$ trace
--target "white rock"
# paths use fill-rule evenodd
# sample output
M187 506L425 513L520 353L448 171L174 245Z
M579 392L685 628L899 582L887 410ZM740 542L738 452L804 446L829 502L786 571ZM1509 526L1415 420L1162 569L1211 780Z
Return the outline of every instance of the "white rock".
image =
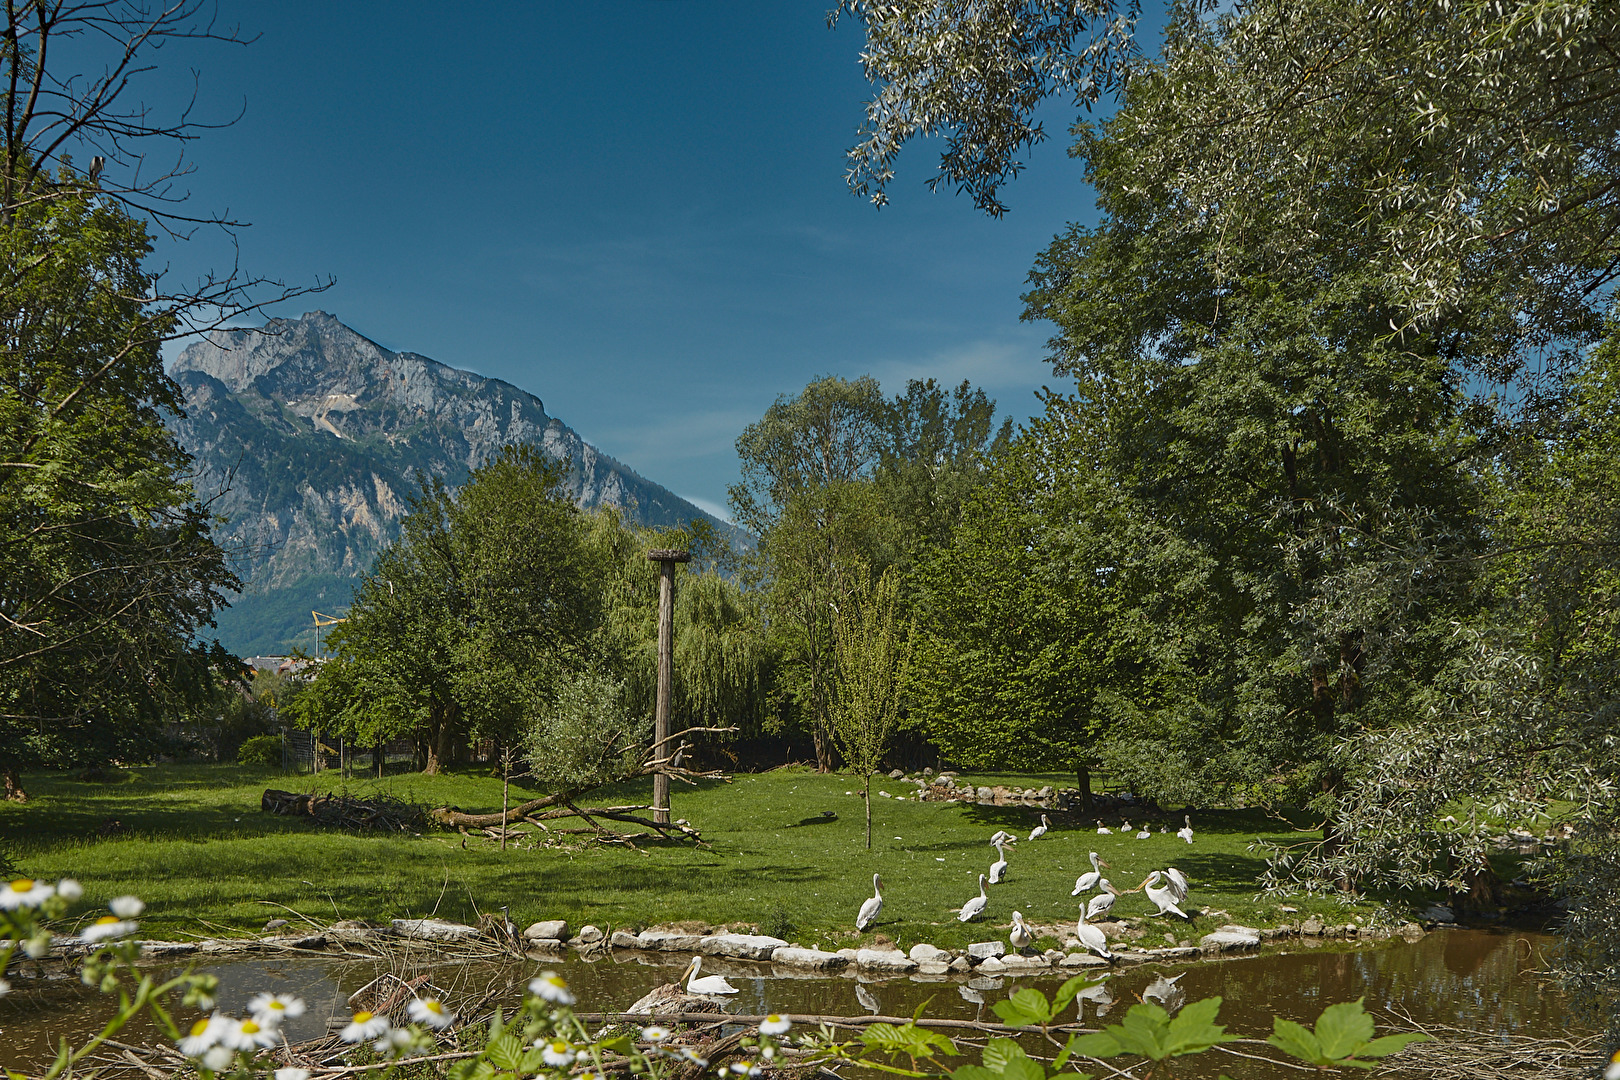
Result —
M989 958L998 958L1004 956L1006 952L1006 945L1000 941L990 941L970 944L967 951L970 958L977 960L983 960Z
M951 953L928 943L918 943L909 950L908 955L911 959L919 962L934 961L949 962Z
M977 966L976 971L983 974L999 973L1008 970L1008 966L998 957L990 956L980 962Z
M588 924L582 927L574 940L583 945L594 944L603 940L605 935L601 929L591 924Z
M396 919L391 922L393 931L400 936L420 939L442 941L455 941L478 937L481 933L476 927L428 918L426 919Z
M1091 967L1109 967L1108 961L1098 956L1088 953L1073 953L1064 957L1059 963L1060 967L1068 968Z
M532 941L541 940L565 940L568 936L568 925L566 920L547 920L532 923L524 932L524 937Z
M1248 934L1225 931L1216 931L1201 938L1199 944L1201 951L1211 953L1241 951L1258 948L1261 940L1257 934Z
M950 971L950 964L943 960L924 960L918 962L918 974L925 975L944 975Z
M637 935L621 930L615 930L610 937L610 945L615 948L640 949L641 945Z
M788 946L788 942L778 938L760 935L722 934L702 938L698 950L704 955L713 955L756 960L770 960L776 950Z
M850 962L849 958L838 953L831 953L819 950L786 946L775 949L769 958L773 964L785 967L823 971L840 971L847 967Z
M638 940L642 949L662 951L695 951L702 939L699 935L664 931L645 930L638 935Z
M867 949L860 949L857 954L855 963L862 969L897 973L909 973L917 970L919 964L898 951Z

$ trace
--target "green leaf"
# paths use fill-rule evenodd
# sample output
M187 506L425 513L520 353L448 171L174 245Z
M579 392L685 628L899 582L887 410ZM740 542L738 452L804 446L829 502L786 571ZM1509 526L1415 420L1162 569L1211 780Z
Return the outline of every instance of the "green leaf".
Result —
M1168 1025L1168 1032L1163 1044L1169 1056L1180 1056L1203 1052L1220 1043L1234 1041L1236 1036L1226 1036L1224 1026L1213 1023L1223 999L1217 996L1187 1004Z
M525 1049L521 1041L510 1035L504 1033L488 1043L485 1052L486 1059L499 1070L518 1072L524 1065Z
M1001 1074L979 1065L964 1065L948 1074L955 1080L1001 1080Z
M1094 979L1087 975L1081 974L1073 977L1066 981L1058 990L1053 998L1052 1016L1055 1017L1063 1012L1083 988L1104 981L1100 979Z
M1364 1010L1362 998L1355 1001L1333 1005L1325 1009L1316 1022L1315 1033L1324 1055L1335 1062L1355 1056L1359 1048L1370 1043L1374 1036L1374 1021Z
M1108 1030L1072 1037L1068 1048L1074 1054L1090 1058L1103 1059L1114 1057L1124 1052L1124 1047Z
M1169 1015L1162 1007L1149 1003L1142 1003L1131 1007L1120 1025L1112 1025L1104 1029L1115 1038L1125 1051L1138 1054L1158 1062L1169 1056Z
M1051 1022L1054 1012L1044 994L1035 989L1025 988L1017 991L1006 1000L996 1002L991 1008L1008 1026L1042 1026Z
M988 1041L982 1055L983 1065L997 1073L1003 1073L1008 1062L1018 1057L1027 1057L1026 1053L1014 1040L1006 1038L994 1038Z
M1296 1022L1280 1018L1274 1018L1274 1032L1266 1041L1273 1046L1294 1057L1320 1067L1327 1067L1332 1064L1322 1053L1321 1045L1313 1033Z
M1432 1037L1422 1033L1412 1032L1390 1035L1374 1039L1357 1052L1357 1056L1369 1058L1381 1058L1398 1052L1411 1043L1430 1041Z
M630 1054L633 1048L633 1041L627 1036L620 1036L597 1043L599 1050L610 1051L621 1054Z
M1080 1036L1076 1034L1070 1036L1069 1040L1059 1053L1053 1064L1054 1071L1061 1072L1074 1052L1076 1041Z

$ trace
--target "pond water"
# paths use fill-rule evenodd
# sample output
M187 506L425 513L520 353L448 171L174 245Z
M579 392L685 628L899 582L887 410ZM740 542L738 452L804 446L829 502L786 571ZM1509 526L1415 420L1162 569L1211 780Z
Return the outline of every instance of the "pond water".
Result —
M1496 1034L1551 1036L1570 1032L1569 1004L1537 975L1552 937L1536 932L1453 929L1436 932L1418 942L1360 946L1295 943L1292 948L1238 959L1121 968L1079 1003L1088 1024L1117 1022L1158 977L1183 973L1177 987L1188 1001L1219 994L1224 999L1219 1018L1234 1035L1268 1035L1274 1014L1309 1024L1329 1004L1365 997L1369 1010ZM773 973L769 965L706 959L704 969L722 971L742 991L726 1003L734 1013L862 1014L909 1015L926 1000L928 1016L996 1020L989 1006L1019 986L1031 985L1050 992L1065 978L1055 973L1004 979L864 981L853 976L790 979ZM533 972L547 966L562 972L580 999L579 1009L621 1011L653 987L678 978L686 958L674 954L619 953L590 961L571 956L546 964L443 966L426 969L451 998L507 985L514 1001ZM252 994L265 990L301 995L310 1011L287 1026L293 1041L325 1035L328 1019L348 1016L347 998L384 970L374 962L315 957L243 959L197 967L221 978L220 1007L239 1014ZM82 1043L108 1016L107 1002L66 976L41 979L13 977L14 992L0 1000L0 1063L24 1071L43 1065L59 1037ZM1213 1065L1238 1080L1274 1074L1242 1059L1222 1055ZM159 1041L157 1030L140 1023L118 1038L141 1046Z

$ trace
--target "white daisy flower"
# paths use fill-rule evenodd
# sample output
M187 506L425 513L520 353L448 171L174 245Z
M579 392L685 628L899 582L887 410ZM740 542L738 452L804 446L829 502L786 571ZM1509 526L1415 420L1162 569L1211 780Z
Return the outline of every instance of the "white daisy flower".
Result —
M415 1037L410 1030L401 1028L391 1028L372 1044L377 1051L392 1057L397 1057L402 1055L414 1045Z
M122 919L134 919L144 912L145 903L133 895L124 895L113 899L109 902L108 906L112 913Z
M410 1001L408 1008L408 1014L411 1020L436 1030L450 1026L456 1018L456 1014L450 1011L435 997Z
M138 923L113 916L103 916L80 933L81 940L87 943L126 936L138 930Z
M311 1072L307 1069L292 1067L284 1067L274 1071L272 1075L275 1080L310 1080Z
M51 939L48 933L41 932L24 941L21 946L25 954L31 958L38 959L43 957L50 951Z
M744 1060L733 1062L730 1066L730 1072L738 1076L756 1077L760 1074L761 1070L758 1066L751 1062Z
M574 1059L573 1051L569 1044L560 1040L545 1044L542 1048L542 1057L545 1064L555 1067L560 1067L571 1065Z
M656 1025L643 1028L641 1033L643 1041L656 1042L660 1042L670 1037L670 1029Z
M760 1049L761 1056L765 1059L769 1060L774 1058L776 1051L774 1046L766 1045Z
M242 1020L230 1022L220 1036L220 1044L233 1049L250 1051L275 1045L277 1041L273 1026L262 1024L250 1017Z
M787 1033L792 1028L792 1022L790 1018L774 1013L768 1015L765 1020L759 1026L760 1033L764 1035L779 1035Z
M56 890L57 895L70 902L78 901L83 896L83 889L79 882L70 878L64 878L57 883Z
M4 996L10 992L11 986L8 980L0 977L0 997Z
M390 1029L390 1024L386 1017L376 1015L368 1011L361 1011L354 1014L350 1024L343 1028L339 1035L343 1042L356 1043L366 1040L378 1038Z
M202 1060L204 1067L214 1072L225 1072L233 1067L236 1057L236 1052L227 1047L216 1045L204 1053Z
M16 879L0 890L0 910L12 910L37 907L56 892L54 887L46 883L28 879Z
M683 1059L699 1066L700 1068L705 1067L709 1064L708 1059L702 1057L697 1054L689 1047L684 1046L680 1048L679 1056Z
M547 971L529 983L529 990L546 1002L563 1005L572 1005L576 1000L575 996L570 992L565 981L554 972Z
M248 1001L247 1011L261 1024L272 1027L277 1026L286 1018L301 1016L305 1011L305 1003L299 998L280 994L260 993Z
M200 1019L194 1023L188 1033L179 1040L177 1045L181 1053L188 1057L199 1057L217 1044L221 1035L230 1022L228 1018L216 1013L212 1016Z

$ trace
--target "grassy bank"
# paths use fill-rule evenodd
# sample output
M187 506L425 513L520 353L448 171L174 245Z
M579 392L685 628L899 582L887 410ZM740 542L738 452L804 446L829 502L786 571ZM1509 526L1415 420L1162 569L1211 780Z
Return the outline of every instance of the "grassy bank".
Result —
M1257 838L1292 839L1286 825L1254 811L1212 811L1195 815L1196 842L1189 846L1170 833L1147 840L1096 834L1094 822L1061 822L1046 836L1012 851L1010 881L991 888L987 913L978 924L963 925L949 912L977 893L976 877L997 857L986 841L998 827L1026 836L1039 817L1030 810L874 799L874 850L864 850L861 804L851 777L785 770L675 790L675 813L701 829L709 847L657 842L636 850L590 846L499 852L492 841L436 831L417 836L342 833L259 812L262 789L330 790L344 785L335 775L288 777L274 770L223 766L155 766L134 769L116 783L83 783L53 773L28 776L29 804L0 804L0 839L23 872L41 877L75 876L95 898L133 891L150 902L143 933L161 937L257 930L284 905L320 918L386 919L431 914L463 922L507 904L519 926L544 917L630 928L665 922L750 923L808 945L839 946L856 943L852 921L876 871L884 875L886 905L877 931L904 945L923 940L949 947L997 936L1015 908L1033 922L1072 922L1079 904L1069 894L1093 849L1114 866L1107 876L1121 889L1138 884L1149 870L1175 864L1194 882L1189 906L1229 913L1201 920L1198 930L1166 925L1181 940L1228 921L1265 927L1318 913L1333 921L1365 920L1378 906L1369 901L1350 907L1325 898L1291 898L1292 914L1254 895L1263 860L1247 848ZM347 788L474 811L499 810L502 785L485 774L350 780ZM593 805L649 801L649 784L598 793ZM1138 917L1155 909L1139 894L1121 898L1115 913ZM1069 782L1066 776L1024 776L1022 785ZM797 824L828 809L839 816L827 824ZM898 794L915 788L886 780L873 785ZM1157 927L1145 945L1163 942Z

